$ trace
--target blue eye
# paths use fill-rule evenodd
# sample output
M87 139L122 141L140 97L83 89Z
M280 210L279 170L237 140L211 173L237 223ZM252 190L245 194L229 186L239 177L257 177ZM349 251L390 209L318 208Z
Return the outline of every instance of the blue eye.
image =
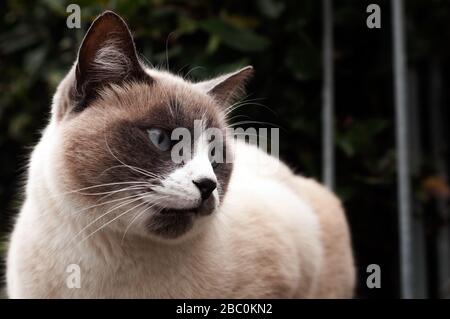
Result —
M171 147L171 140L169 134L163 130L156 128L152 128L147 130L148 135L150 140L155 147L162 151L166 151L170 149Z

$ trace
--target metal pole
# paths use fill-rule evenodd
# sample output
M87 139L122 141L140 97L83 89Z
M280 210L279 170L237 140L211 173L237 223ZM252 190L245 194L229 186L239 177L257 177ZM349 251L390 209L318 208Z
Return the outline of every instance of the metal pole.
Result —
M408 155L408 143L406 87L406 63L404 29L403 4L403 0L391 0L393 36L394 76L396 127L396 145L397 151L398 187L399 211L400 259L401 285L401 296L404 298L413 298L413 275L412 242L411 200L410 187L410 175Z
M334 75L333 62L333 25L332 0L322 0L323 10L323 93L323 107L322 114L323 136L322 148L323 160L323 170L322 168L324 182L330 189L334 189L334 87L333 79Z

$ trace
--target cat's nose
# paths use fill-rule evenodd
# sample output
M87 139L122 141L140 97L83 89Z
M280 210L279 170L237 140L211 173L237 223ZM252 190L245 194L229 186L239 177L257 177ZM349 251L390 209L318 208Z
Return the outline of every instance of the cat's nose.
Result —
M204 200L208 199L212 192L213 192L217 185L215 181L209 178L204 178L197 180L193 180L193 182L199 190L201 195L202 200Z

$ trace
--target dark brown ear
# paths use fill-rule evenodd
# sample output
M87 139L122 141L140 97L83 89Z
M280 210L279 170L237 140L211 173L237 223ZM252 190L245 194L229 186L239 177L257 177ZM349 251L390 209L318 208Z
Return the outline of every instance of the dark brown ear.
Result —
M202 90L213 96L220 104L224 105L228 105L232 103L237 99L244 94L245 90L245 85L249 79L253 76L254 70L252 66L247 66L237 71L220 76L206 81L201 82L194 84Z
M75 112L82 111L91 101L95 99L99 91L104 87L111 84L119 84L125 81L151 81L150 77L145 73L139 62L133 40L130 32L126 24L122 18L113 12L107 11L102 14L93 22L84 38L78 54L78 58L76 68Z

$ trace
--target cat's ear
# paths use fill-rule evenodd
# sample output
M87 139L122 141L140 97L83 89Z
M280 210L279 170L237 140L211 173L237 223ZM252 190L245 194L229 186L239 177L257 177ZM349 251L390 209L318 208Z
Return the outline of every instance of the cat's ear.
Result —
M234 72L223 75L206 81L201 82L194 84L200 89L214 97L220 104L224 105L228 105L243 95L245 91L245 85L248 81L254 74L254 70L252 66L247 66Z
M125 81L131 81L150 80L150 78L143 69L138 59L132 36L126 24L122 18L113 12L107 11L102 14L93 22L84 38L78 53L76 68L76 75L75 96L76 102L74 111L81 111L94 99L101 88L109 84L119 84Z

